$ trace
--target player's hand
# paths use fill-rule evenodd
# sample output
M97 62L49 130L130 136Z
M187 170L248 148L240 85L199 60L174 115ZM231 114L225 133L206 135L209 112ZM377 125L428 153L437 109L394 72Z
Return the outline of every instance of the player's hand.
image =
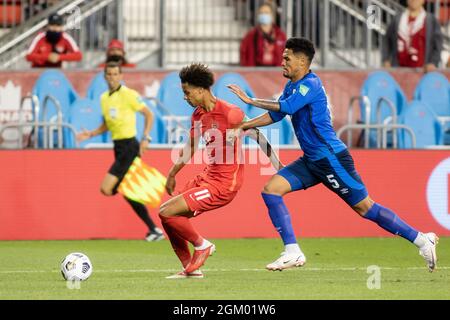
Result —
M92 135L90 131L85 129L82 129L84 130L76 135L76 140L79 142L83 141L92 137Z
M141 157L142 157L147 149L148 145L148 140L145 140L145 139L140 142L140 149L139 153Z
M60 58L60 55L56 53L52 52L53 53L50 53L47 59L50 63L55 63L59 62Z
M175 177L170 175L168 175L166 183L165 188L168 194L172 196L173 193L176 185Z
M247 96L247 95L239 86L231 84L232 85L227 85L228 88L241 99L244 103L251 104L252 100L251 98Z

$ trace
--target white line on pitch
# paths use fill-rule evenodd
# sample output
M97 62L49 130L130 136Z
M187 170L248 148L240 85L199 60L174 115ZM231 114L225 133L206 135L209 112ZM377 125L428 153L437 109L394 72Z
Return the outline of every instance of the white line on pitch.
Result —
M94 267L94 272L99 273L124 273L155 272L155 273L176 272L180 269L124 269L102 270L96 270ZM305 271L366 271L368 267L358 267L336 268L324 268L305 267L301 268L296 268ZM266 269L252 268L254 269L202 269L202 271L209 272L254 272L267 271ZM0 274L30 273L40 273L57 272L61 272L58 270L0 270ZM381 270L419 270L426 269L426 267L408 267L404 268L398 267L380 267ZM439 266L436 270L449 270L450 266Z

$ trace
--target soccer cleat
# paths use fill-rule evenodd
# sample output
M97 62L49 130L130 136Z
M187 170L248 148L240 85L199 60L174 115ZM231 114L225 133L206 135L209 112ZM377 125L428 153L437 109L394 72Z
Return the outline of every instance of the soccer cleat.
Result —
M273 262L267 265L266 268L267 270L276 271L282 271L282 270L294 267L298 267L303 266L306 262L306 258L304 254L302 252L298 253L287 253L283 252L279 258Z
M165 239L164 235L161 229L157 228L155 228L155 229L147 234L145 240L150 242L155 241L159 241Z
M188 273L184 270L173 275L165 277L167 278L165 279L188 279L186 278L193 279L200 279L204 278L204 276L201 270L198 269L190 273Z
M425 260L427 264L429 271L429 272L433 272L436 268L437 257L436 252L436 247L438 243L439 238L437 237L435 233L429 232L431 233L427 233L423 234L427 240L427 241L424 246L423 246L419 249L419 253Z
M215 252L215 246L216 245L212 244L210 246L205 249L201 250L195 250L192 258L190 262L186 267L185 271L188 273L191 273L196 270L200 268L205 262L207 258Z

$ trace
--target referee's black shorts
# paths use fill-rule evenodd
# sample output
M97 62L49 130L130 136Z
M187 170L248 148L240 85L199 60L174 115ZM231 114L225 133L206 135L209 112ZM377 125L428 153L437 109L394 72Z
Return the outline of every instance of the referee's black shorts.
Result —
M113 141L114 145L114 149L115 161L111 167L108 172L115 176L119 179L119 183L124 177L136 156L139 156L140 145L136 138L135 137L131 138L118 140Z

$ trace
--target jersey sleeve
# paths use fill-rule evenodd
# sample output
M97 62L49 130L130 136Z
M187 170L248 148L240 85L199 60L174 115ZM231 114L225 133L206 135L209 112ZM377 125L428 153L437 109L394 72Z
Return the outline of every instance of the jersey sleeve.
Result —
M280 107L280 112L291 115L293 114L306 105L310 104L313 100L321 88L316 86L311 82L310 81L300 84L296 92L286 98L281 97L279 101Z
M68 34L64 32L63 31L62 37L63 37L66 50L64 53L60 54L60 60L63 61L81 61L82 59L82 54L74 39Z
M274 123L275 123L283 119L286 115L286 113L273 111L269 111L268 113L271 118L273 122Z
M274 111L269 111L268 113L271 118L273 122L274 123L275 123L282 120L286 115L286 113ZM279 96L278 102L285 99L285 89L280 97Z
M142 110L146 106L143 100L139 94L136 91L132 90L130 92L129 99L129 103L133 111L138 111Z
M226 116L227 116L227 123L228 121L227 127L233 128L240 124L241 124L245 117L245 113L239 108L238 107L234 107L234 108L229 109Z
M34 38L29 48L26 56L26 60L31 62L37 65L37 66L41 66L45 65L46 62L50 53L51 52L41 53L39 52L39 48L44 40L42 39L45 39L45 33L40 33L39 35Z

